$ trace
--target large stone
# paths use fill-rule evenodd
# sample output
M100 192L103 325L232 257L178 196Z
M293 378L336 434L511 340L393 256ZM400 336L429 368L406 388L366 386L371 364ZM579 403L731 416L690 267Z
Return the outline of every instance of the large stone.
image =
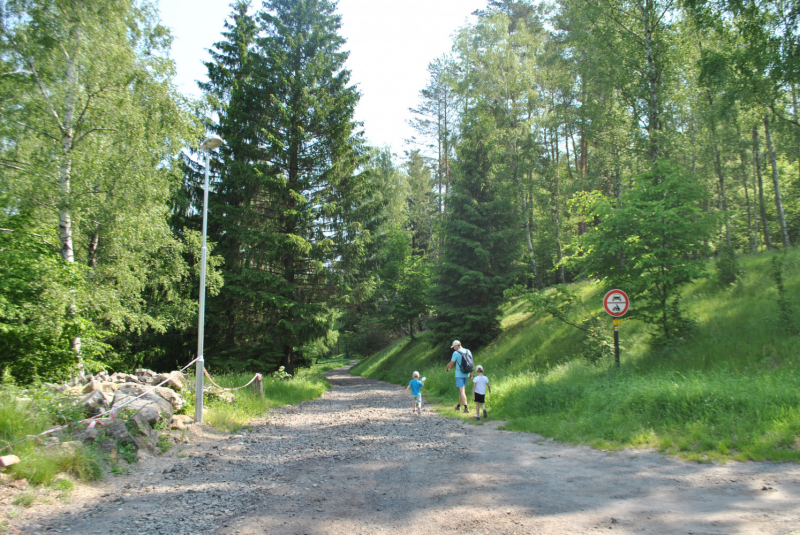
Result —
M21 459L15 455L8 455L0 457L0 467L4 468L19 463Z
M117 419L103 430L105 435L111 437L118 444L126 446L133 446L134 448L138 448L135 439L127 428L125 420L121 419ZM106 444L113 441L104 440L99 443L99 448L103 451L110 447Z
M235 402L235 395L231 392L213 387L209 389L204 391L204 398L210 401L220 401L226 403L231 404Z
M93 427L89 427L77 434L77 439L83 443L89 444L94 443L99 436L99 431L96 425Z
M169 402L172 405L175 412L179 412L183 408L184 402L185 404L183 397L171 389L163 387L157 387L154 391L155 394Z
M186 380L182 374L176 371L170 374L160 374L153 377L153 384L160 384L165 381L164 386L172 389L176 391L181 391L185 389L187 385Z
M144 418L139 413L129 419L125 425L136 443L138 450L144 450L150 453L155 453L156 449L155 445L158 440L158 434Z
M89 393L94 391L98 391L102 392L106 394L112 394L117 390L119 385L115 383L109 382L92 381L83 386L83 393Z
M172 404L168 401L152 392L144 394L140 399L134 399L146 389L137 385L126 385L120 387L114 395L112 404L112 408L122 408L123 411L129 411L140 415L153 426L160 418L169 419L174 413L174 409Z
M98 391L93 391L83 396L80 400L80 405L85 408L90 416L98 415L109 408L109 404L102 392Z
M186 415L174 415L168 422L170 429L175 430L184 430L190 425L194 423L194 418L190 416Z
M135 375L120 373L115 373L110 377L110 381L117 383L126 383L143 384Z
M80 441L70 441L68 442L64 442L58 445L55 449L62 455L73 455L83 447L83 443Z

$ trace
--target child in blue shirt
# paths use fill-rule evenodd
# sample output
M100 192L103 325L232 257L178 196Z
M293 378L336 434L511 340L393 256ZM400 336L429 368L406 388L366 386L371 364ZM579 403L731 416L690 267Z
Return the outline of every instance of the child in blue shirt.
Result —
M420 375L418 371L414 371L412 375L412 379L406 389L406 393L410 388L413 401L413 406L412 413L417 412L415 413L421 414L421 405L422 403L421 390L424 385L425 378L419 379Z

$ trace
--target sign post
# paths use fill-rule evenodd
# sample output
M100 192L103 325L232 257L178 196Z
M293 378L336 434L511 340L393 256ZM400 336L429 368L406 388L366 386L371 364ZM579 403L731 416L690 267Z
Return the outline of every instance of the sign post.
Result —
M615 354L615 364L618 369L620 366L619 337L618 329L621 324L621 317L627 313L630 301L627 295L624 291L617 289L613 289L606 294L603 300L603 305L606 312L613 317L614 340Z

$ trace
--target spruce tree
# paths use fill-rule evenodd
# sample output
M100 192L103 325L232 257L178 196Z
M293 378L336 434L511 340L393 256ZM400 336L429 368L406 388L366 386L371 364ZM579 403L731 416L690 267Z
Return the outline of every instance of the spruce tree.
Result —
M362 262L370 246L372 222L379 207L370 201L370 176L357 173L365 156L353 116L359 93L349 83L350 73L343 67L348 54L340 50L345 40L337 34L341 20L334 12L334 4L325 0L269 0L255 17L246 14L247 3L237 4L237 15L208 72L221 81L213 89L223 102L219 132L226 141L212 216L220 253L225 257L225 289L212 305L221 328L214 334L216 344L209 344L229 367L271 369L282 363L291 374L297 361L303 362L303 346L325 335L331 324L334 306L343 298L357 294Z
M465 347L476 348L487 344L500 332L500 306L503 300L503 292L512 284L515 274L515 261L520 257L522 241L521 224L518 213L514 210L512 185L501 179L497 171L501 148L491 136L493 120L486 109L471 109L462 128L462 137L457 150L458 159L452 183L452 194L444 225L444 244L432 295L436 316L431 323L437 343L448 344L455 339L461 340Z

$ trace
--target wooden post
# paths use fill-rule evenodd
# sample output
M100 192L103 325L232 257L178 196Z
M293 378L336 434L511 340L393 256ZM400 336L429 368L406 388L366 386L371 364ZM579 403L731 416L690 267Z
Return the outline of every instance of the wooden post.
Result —
M257 375L252 387L254 392L259 396L263 398L264 395L262 374L257 374Z

